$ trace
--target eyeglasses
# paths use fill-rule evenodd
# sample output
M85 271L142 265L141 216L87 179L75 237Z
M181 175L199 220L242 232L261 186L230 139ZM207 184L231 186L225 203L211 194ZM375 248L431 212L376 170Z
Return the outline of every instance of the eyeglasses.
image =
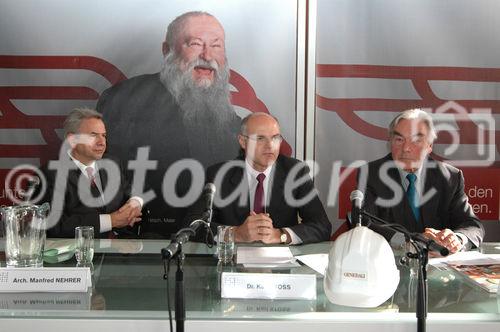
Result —
M411 136L407 138L403 137L404 136L394 135L391 140L392 144L396 145L397 146L401 146L405 144L407 142L412 145L419 146L426 142L428 138L424 135L417 135Z
M246 138L254 141L258 143L256 144L264 144L270 142L268 143L274 144L278 144L282 142L283 141L283 137L279 134L278 134L269 138L265 136L259 135L241 135Z

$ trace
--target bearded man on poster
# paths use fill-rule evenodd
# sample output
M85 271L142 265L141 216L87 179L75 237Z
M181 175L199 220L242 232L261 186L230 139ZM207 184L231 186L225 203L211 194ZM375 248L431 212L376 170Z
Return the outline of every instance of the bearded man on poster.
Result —
M145 206L149 211L149 218L145 218L142 231L145 237L162 237L176 231L185 212L185 207L174 207L167 203L162 192L162 181L167 170L173 163L188 158L198 160L203 167L232 158L238 151L237 137L240 121L230 102L229 70L225 50L225 35L223 27L215 17L205 12L188 12L174 19L168 27L165 41L162 46L164 60L161 72L154 74L141 75L121 82L102 93L97 105L97 110L102 113L108 128L109 138L109 151L123 160L135 160L138 147L149 147L149 160L157 161L156 169L147 171L144 191L153 190L156 197ZM192 184L190 172L182 172L176 181L175 192L179 198L186 194Z

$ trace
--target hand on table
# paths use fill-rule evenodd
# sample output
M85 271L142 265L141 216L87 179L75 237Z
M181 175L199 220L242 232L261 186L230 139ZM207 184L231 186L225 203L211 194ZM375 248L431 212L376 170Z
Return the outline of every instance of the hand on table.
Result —
M269 215L270 214L264 213L256 214L253 210L246 219L243 224L235 228L235 242L251 242L260 241L267 244L280 242L280 230L273 227L272 220Z
M426 228L423 234L428 238L445 247L449 250L451 254L458 252L462 247L462 243L460 239L453 231L449 229L437 230L433 228Z

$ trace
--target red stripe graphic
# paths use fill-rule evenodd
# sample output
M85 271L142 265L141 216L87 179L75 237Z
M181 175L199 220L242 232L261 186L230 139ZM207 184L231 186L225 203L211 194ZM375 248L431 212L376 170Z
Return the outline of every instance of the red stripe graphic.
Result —
M449 101L440 98L433 92L429 82L434 81L494 82L500 82L500 68L435 67L415 67L364 65L352 65L318 64L316 68L316 74L318 78L369 78L392 79L408 79L421 99L410 100L405 99L371 98L329 98L316 94L317 107L327 111L334 111L351 128L360 134L374 139L387 140L387 129L365 121L354 112L359 111L373 111L396 112L412 108L429 108L436 109ZM476 124L472 121L457 121L458 131L461 144L478 144L478 128ZM473 108L484 108L491 109L492 114L500 114L500 100L472 100L465 99L453 101L465 108L470 114ZM452 137L446 131L438 134L437 144L450 144ZM498 128L494 134L497 151L500 151L500 132ZM491 167L500 167L500 162L496 161ZM457 110L449 109L446 113L455 114ZM485 136L491 133L485 130Z

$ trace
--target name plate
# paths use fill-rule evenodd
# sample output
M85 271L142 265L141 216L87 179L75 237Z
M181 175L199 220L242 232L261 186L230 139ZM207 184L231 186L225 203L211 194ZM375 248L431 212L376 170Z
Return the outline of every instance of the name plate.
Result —
M221 298L228 298L259 299L299 299L312 300L316 299L316 275L310 274L280 274L258 273L243 273L223 272L221 276Z
M85 293L81 292L63 293L59 292L55 293L48 292L42 293L37 293L33 292L27 293L5 293L0 296L0 308L5 309L17 309L40 310L89 310L91 306L91 300L92 292L90 291Z
M91 276L89 267L59 268L54 268L0 268L0 292L86 292L91 285Z

